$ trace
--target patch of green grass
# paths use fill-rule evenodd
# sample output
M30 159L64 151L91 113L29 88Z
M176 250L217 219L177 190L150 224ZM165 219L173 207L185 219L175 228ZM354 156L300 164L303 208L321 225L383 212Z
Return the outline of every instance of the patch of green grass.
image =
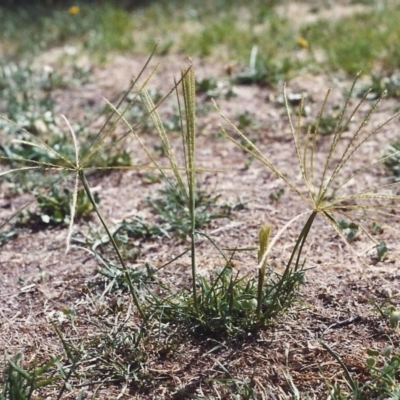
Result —
M210 57L225 61L235 60L245 66L252 53L252 49L257 48L257 57L235 77L237 83L257 83L274 85L301 68L318 68L322 65L330 70L344 70L352 74L362 69L367 72L379 67L390 73L399 65L400 53L397 44L399 33L398 21L400 13L400 6L387 2L381 7L372 5L364 12L334 20L322 20L303 26L300 32L290 20L277 14L274 7L279 3L275 0L265 1L253 0L245 5L239 1L206 1L202 3L164 0L147 4L130 10L107 2L80 5L78 13L70 13L67 7L54 6L50 7L30 6L10 8L0 8L1 41L4 45L2 51L11 58L18 58L23 54L36 53L55 46L70 45L75 46L76 54L85 51L98 54L102 60L114 52L145 53L152 50L160 38L159 53L183 52L192 56ZM321 62L313 57L314 51L323 50L326 60ZM299 36L304 39L302 47L298 41ZM31 17L33 12L38 17L33 21Z
M9 8L0 8L1 41L7 45L2 49L9 57L17 58L22 54L36 53L57 46L67 45L75 46L76 55L82 50L97 54L103 59L107 59L108 55L117 51L144 53L151 51L160 38L159 49L160 54L170 52L183 52L192 56L217 56L221 61L237 60L244 64L249 57L253 46L259 46L259 57L256 74L251 77L252 82L274 82L286 76L292 69L304 64L297 59L296 33L287 20L277 15L274 11L275 0L264 1L254 0L245 6L239 1L207 1L202 3L164 0L151 3L133 10L127 10L110 3L82 4L77 14L71 14L66 7L55 6L49 7L32 6ZM33 12L37 17L34 22L30 19ZM264 39L273 36L273 41Z
M23 352L18 352L13 355L9 355L6 351L4 355L3 376L0 382L0 400L28 400L37 398L38 392L46 388L50 388L53 394L57 393L57 399L60 399L66 390L71 388L69 381L72 376L75 375L76 366L80 355L78 351L68 344L58 327L52 322L57 335L62 343L65 355L54 357L47 356L50 360L39 362L36 355L28 362L24 360L24 356ZM63 365L64 358L67 364ZM77 397L81 396L81 392Z
M0 8L0 23L3 27L0 38L6 45L3 50L14 58L33 51L37 53L51 47L68 44L75 46L78 54L82 50L96 53L104 59L113 52L145 53L153 49L160 37L159 53L163 54L169 52L184 52L192 56L211 57L226 61L234 60L246 65L252 53L252 49L257 48L258 54L254 61L234 78L237 83L259 83L273 85L290 76L292 72L304 67L314 68L322 63L312 59L313 51L322 49L327 60L321 64L329 69L344 70L352 74L362 70L368 72L379 66L386 71L393 71L399 63L400 55L397 44L399 33L398 21L400 9L397 5L388 3L381 7L371 6L365 12L338 19L326 20L303 26L300 35L307 44L303 49L298 42L299 32L289 20L277 14L274 9L276 1L253 0L245 5L238 1L196 2L171 1L158 1L130 10L105 2L94 5L82 4L77 14L71 14L66 7L54 6L45 8L38 6L7 8ZM31 17L32 9L38 17L33 23Z
M343 70L352 75L362 71L367 73L377 68L391 73L398 67L400 59L400 50L397 44L400 33L400 27L398 23L400 16L400 6L395 2L385 2L382 7L374 6L364 12L336 19L318 21L302 28L302 35L308 42L313 50L322 50L326 59L326 65L331 70Z

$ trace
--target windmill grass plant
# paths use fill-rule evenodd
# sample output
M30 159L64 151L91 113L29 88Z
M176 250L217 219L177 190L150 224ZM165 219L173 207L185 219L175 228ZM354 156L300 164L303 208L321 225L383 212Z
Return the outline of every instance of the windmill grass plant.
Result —
M170 187L181 199L181 206L188 210L189 218L187 230L190 244L192 290L183 289L166 297L160 297L151 292L148 298L148 311L150 315L166 322L183 323L191 333L208 333L221 332L230 334L243 332L261 327L291 305L296 296L298 287L303 281L303 267L297 254L298 245L295 249L284 274L280 275L268 268L265 263L258 277L240 276L232 270L232 260L235 250L229 255L225 254L207 234L197 229L196 208L197 190L196 175L201 169L196 167L195 156L196 123L195 100L195 76L193 64L182 71L181 81L182 85L183 105L181 105L178 90L177 95L182 132L183 166L179 166L178 156L174 154L167 132L149 93L145 89L140 92L141 98L154 124L169 164L167 168L161 166L141 140L134 129L119 111L115 110L122 118ZM196 238L203 235L214 247L221 257L224 266L209 278L199 276L197 271L196 248ZM259 257L264 253L268 245L270 227L261 229ZM297 243L302 246L305 239L303 232ZM168 176L167 171L172 172Z
M385 183L378 186L362 189L353 193L347 190L349 185L364 174L368 174L373 168L383 164L395 154L392 154L368 161L366 165L348 171L344 168L351 164L355 156L362 146L387 124L399 116L399 111L384 122L372 128L369 127L369 122L385 93L374 102L344 147L339 145L343 142L343 135L349 128L354 117L368 98L368 91L353 109L349 111L350 103L357 78L351 88L336 122L333 134L327 138L331 140L322 165L317 162L317 146L320 136L319 128L330 93L330 89L327 93L318 114L317 122L310 125L305 133L303 129L302 119L304 106L304 98L301 103L296 123L292 117L289 104L285 93L285 103L289 119L293 144L303 184L297 184L287 172L280 169L242 132L230 121L216 105L215 106L229 126L229 130L222 128L225 137L234 143L268 168L299 196L307 211L294 216L270 242L267 248L262 249L258 267L260 274L264 274L268 254L291 224L303 217L309 215L296 243L288 265L297 250L297 262L300 262L300 257L307 237L317 216L321 216L348 245L348 240L342 230L338 219L349 220L351 226L358 229L374 242L379 256L379 249L384 243L376 241L365 222L372 222L372 227L383 226L396 229L397 218L395 202L400 200L400 196L391 191L396 183ZM265 231L264 236L268 236Z
M147 83L151 76L146 79L144 84L132 98L126 106L124 102L143 74L154 53L152 53L136 79L133 80L130 86L116 106L111 106L112 110L105 122L93 140L89 149L81 153L76 135L68 120L63 116L66 125L69 130L72 139L74 151L74 158L69 158L47 144L45 140L23 128L19 127L12 121L4 117L0 118L5 122L23 131L27 139L18 139L13 141L19 144L41 150L49 155L49 161L38 161L23 157L5 156L0 157L3 161L13 165L18 164L15 168L1 172L0 176L5 176L12 173L23 173L29 171L48 171L61 173L65 176L49 188L38 193L36 197L41 198L57 184L72 177L74 181L70 205L71 210L66 243L67 245L66 251L69 251L70 244L78 202L79 185L82 185L94 210L107 234L125 274L126 279L131 295L139 313L145 322L146 318L140 303L137 292L133 284L128 269L115 240L103 218L87 179L87 171L98 170L127 169L142 169L147 167L141 166L109 167L111 166L100 167L96 166L96 155L100 150L109 149L124 138L124 135L113 141L110 146L107 140L134 101L138 99L140 92ZM33 202L29 202L23 209L29 206ZM11 220L12 216L2 226Z

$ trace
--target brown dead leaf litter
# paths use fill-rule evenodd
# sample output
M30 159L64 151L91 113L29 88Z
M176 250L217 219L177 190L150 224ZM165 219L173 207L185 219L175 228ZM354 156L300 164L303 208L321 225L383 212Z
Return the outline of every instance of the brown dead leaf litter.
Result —
M388 327L371 305L370 298L379 303L393 295L392 305L398 306L399 284L398 260L400 252L396 233L386 230L378 236L388 244L389 256L382 262L376 262L371 244L362 237L352 245L366 265L358 263L336 233L322 219L314 225L305 254L309 269L298 303L269 328L245 338L233 339L218 337L199 339L184 337L171 328L148 334L152 338L135 345L136 332L140 321L129 296L121 292L103 293L105 284L93 285L99 264L76 239L69 253L65 255L65 230L20 231L19 236L1 247L0 260L1 270L0 349L10 354L23 350L26 364L44 361L63 352L62 345L49 321L52 317L68 342L82 351L82 364L78 367L79 377L71 378L72 392L65 392L64 399L75 399L85 383L95 381L87 390L86 398L107 399L118 398L137 399L234 398L245 383L253 387L258 399L269 398L269 392L282 399L291 398L291 382L302 392L315 399L326 398L326 381L344 383L343 371L318 340L324 341L337 353L352 374L363 382L367 377L365 362L367 348L382 349L387 345L399 346L400 335ZM231 218L215 220L205 230L222 248L253 247L257 245L258 230L265 223L271 224L275 233L294 216L307 210L300 200L286 189L281 181L262 165L254 161L220 135L221 118L204 95L198 95L198 166L208 170L198 175L202 189L220 197L219 202L233 206ZM297 183L301 180L293 148L286 111L280 102L281 90L255 86L234 86L235 96L229 99L217 98L218 107L233 121L246 111L255 122L245 131L275 163ZM145 60L119 56L106 66L92 68L93 81L79 88L60 91L57 95L57 110L72 121L84 118L83 111L91 112L104 106L102 98L114 99L126 88L132 76L138 73ZM89 178L101 197L101 209L111 227L130 215L152 218L145 199L163 186L159 183L149 184L141 171L117 171ZM334 85L327 109L344 103L343 93L352 85L346 78L320 76L302 75L287 84L288 93L306 93L311 115L304 120L315 118L329 85ZM156 240L131 243L140 252L134 259L134 266L142 269L147 262L157 268L182 252L188 244L174 239L161 238ZM398 119L381 129L343 171L344 176L365 163L382 155L388 143L398 137ZM162 60L149 85L166 94L186 60L168 56ZM183 257L159 272L155 278L167 284L186 285L190 278L189 257ZM301 222L291 226L273 250L270 262L278 271L286 260L301 226ZM222 259L204 239L198 243L198 261L200 273L206 274L222 265ZM23 204L23 199L11 192L3 181L0 218L4 220ZM193 60L198 78L213 77L227 81L224 66ZM236 253L233 267L242 273L254 274L256 270L256 251ZM378 168L350 185L351 191L384 183L388 172ZM392 100L383 100L371 123L376 125L392 115L397 105ZM97 219L75 226L74 237L79 240L93 232L102 232ZM133 139L126 143L136 163L149 162ZM322 162L330 137L319 138L317 162ZM158 143L155 132L146 132L141 136L150 149ZM162 106L161 112L166 118L174 113L173 97ZM351 125L353 130L368 110L368 103L358 113ZM285 188L284 195L276 202L271 202L269 195ZM55 398L59 390L55 387L53 393L46 389L40 394L47 399ZM75 313L73 323L61 312L72 308ZM180 139L173 133L173 144L179 151ZM342 146L349 140L350 132L344 136ZM111 344L121 340L114 352Z

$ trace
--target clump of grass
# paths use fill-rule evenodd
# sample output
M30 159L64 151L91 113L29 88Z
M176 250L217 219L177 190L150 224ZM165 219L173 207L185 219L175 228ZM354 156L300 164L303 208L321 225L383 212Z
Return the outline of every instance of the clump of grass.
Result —
M199 336L219 334L224 336L241 335L245 336L249 333L264 327L293 304L298 294L298 289L304 280L303 264L292 267L288 266L282 276L266 266L260 271L259 276L240 275L232 267L229 259L224 267L211 273L210 277L198 276L196 280L198 288L198 311L193 308L192 293L186 289L182 289L166 297L162 297L152 294L148 301L148 312L165 323L172 324L179 324L191 335Z
M36 397L38 392L44 388L51 387L53 390L59 388L57 398L60 399L67 388L70 388L69 380L75 373L80 354L68 344L57 326L52 322L54 328L64 348L65 356L52 357L47 361L39 363L36 356L28 363L25 361L23 352L18 352L13 355L9 355L6 351L4 361L3 378L0 382L0 400L28 400ZM64 357L68 362L65 367L62 362Z

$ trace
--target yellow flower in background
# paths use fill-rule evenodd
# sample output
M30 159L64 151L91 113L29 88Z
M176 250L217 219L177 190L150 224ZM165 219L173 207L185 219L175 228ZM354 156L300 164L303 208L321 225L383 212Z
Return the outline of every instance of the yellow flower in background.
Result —
M308 42L305 38L300 36L300 37L297 38L297 43L299 47L303 48L307 48L309 47L309 43Z
M76 15L79 14L80 10L80 7L78 6L72 6L68 9L68 13L72 15Z

